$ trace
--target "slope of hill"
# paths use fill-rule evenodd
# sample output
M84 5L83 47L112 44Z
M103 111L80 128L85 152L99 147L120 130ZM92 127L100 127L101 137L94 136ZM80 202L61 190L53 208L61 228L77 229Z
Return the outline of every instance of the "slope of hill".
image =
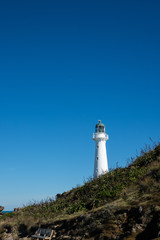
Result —
M160 143L152 150L144 151L142 155L140 156L126 168L118 168L94 180L90 180L82 186L71 190L62 194L57 194L56 200L51 199L45 202L30 205L14 213L3 215L0 219L0 239L4 240L21 239L30 239L30 235L39 227L52 228L56 230L56 239L73 239L77 240L86 239L94 240L111 239L135 239L140 240L155 239L160 237Z

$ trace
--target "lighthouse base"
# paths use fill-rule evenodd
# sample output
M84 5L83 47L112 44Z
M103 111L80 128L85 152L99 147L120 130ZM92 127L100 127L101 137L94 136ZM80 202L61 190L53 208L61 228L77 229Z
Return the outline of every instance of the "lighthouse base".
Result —
M95 139L96 144L95 155L94 172L94 178L96 178L108 172L107 154L106 151L106 140L99 139L97 140Z

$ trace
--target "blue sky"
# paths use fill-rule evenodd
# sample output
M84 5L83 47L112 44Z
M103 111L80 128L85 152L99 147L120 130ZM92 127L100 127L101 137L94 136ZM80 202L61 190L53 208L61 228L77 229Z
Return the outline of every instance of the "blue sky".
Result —
M159 141L160 125L160 43L160 2L155 0L114 1L102 0L96 1L84 0L70 1L38 0L12 1L6 0L0 2L0 162L1 166L0 183L1 192L0 205L5 206L5 210L11 210L15 207L22 206L34 200L38 201L70 189L78 184L83 184L84 180L93 175L94 157L94 142L91 137L97 120L101 119L106 126L106 130L110 138L107 145L109 168L115 168L117 161L120 166L125 166L128 158L134 156L146 143L150 143L150 137L155 141Z

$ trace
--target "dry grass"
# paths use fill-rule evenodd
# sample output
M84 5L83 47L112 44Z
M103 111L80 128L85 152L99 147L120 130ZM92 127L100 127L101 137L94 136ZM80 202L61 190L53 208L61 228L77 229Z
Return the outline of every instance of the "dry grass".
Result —
M4 233L6 226L10 226L11 228L26 227L26 231L28 231L33 227L38 227L46 223L52 223L58 221L70 220L86 213L92 213L100 211L104 209L112 209L112 211L116 211L119 209L124 209L135 206L149 206L154 205L159 206L160 204L159 200L160 188L160 144L154 150L144 151L142 156L140 156L126 168L118 168L102 176L95 180L90 179L83 186L73 189L69 192L57 195L56 201L51 199L38 203L34 203L13 214L7 214L0 218L0 234Z

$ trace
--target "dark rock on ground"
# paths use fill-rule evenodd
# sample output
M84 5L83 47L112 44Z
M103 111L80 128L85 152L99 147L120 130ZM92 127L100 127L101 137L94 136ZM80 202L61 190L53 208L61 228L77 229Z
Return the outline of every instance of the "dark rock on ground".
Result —
M2 206L0 206L0 214L2 214L2 212L4 209L4 207Z

